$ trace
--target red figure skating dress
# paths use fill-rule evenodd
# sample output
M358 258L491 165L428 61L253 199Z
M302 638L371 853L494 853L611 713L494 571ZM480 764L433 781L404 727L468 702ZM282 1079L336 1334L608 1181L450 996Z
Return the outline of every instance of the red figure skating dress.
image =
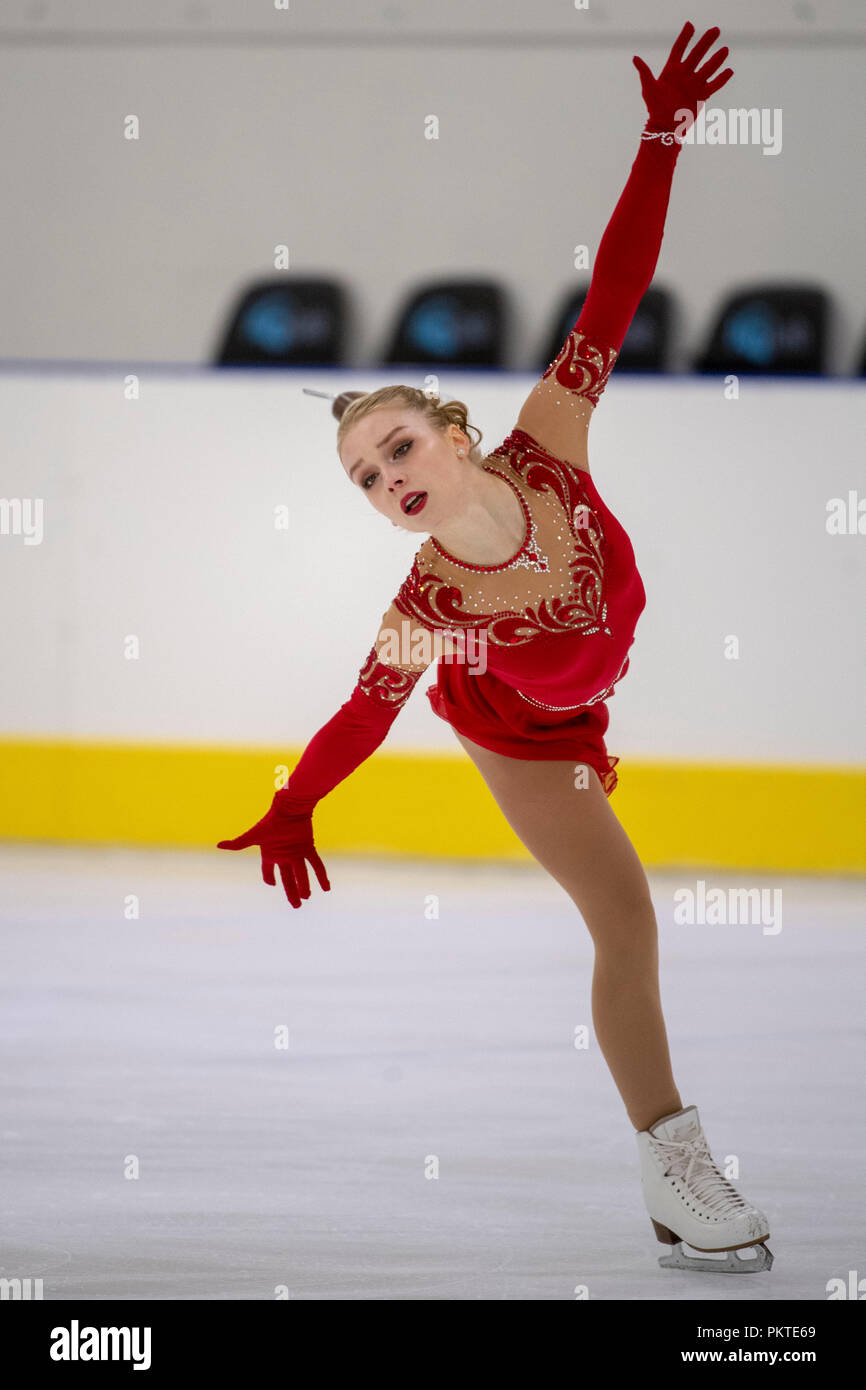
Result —
M436 685L426 691L434 712L484 748L520 759L567 759L594 767L608 793L616 785L615 760L607 756L603 737L610 720L606 702L629 666L627 654L646 598L629 537L602 500L588 471L556 458L519 427L485 461L483 467L506 480L521 501L527 528L524 543L508 563L474 568L449 555L432 537L421 547L411 571L384 620L383 627L398 628L402 617L410 618L410 639L418 622L428 628L470 629L457 658L439 657ZM400 671L400 683L374 659L361 673L361 685L376 697L378 681L383 681L402 704L418 678L417 671Z
M526 525L524 542L511 560L496 566L473 566L450 554L430 535L418 549L410 571L385 614L350 697L312 739L290 777L287 790L294 813L306 812L378 747L432 659L438 659L437 682L427 693L435 713L482 747L516 758L568 760L594 768L607 795L617 786L616 757L609 757L604 739L609 719L607 702L625 671L645 593L628 535L603 500L587 468L580 466L588 421L604 389L634 312L651 280L661 243L673 172L681 147L667 122L648 121L627 182L600 244L586 302L562 349L532 390L509 437L485 458L482 467L503 479L521 501ZM463 634L465 644L458 657L443 645L443 634ZM551 448L551 440L568 442L573 428L573 447Z

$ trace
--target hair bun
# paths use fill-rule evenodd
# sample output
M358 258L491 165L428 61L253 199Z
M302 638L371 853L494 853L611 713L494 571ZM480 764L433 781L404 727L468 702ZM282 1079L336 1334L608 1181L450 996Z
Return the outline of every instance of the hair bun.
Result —
M364 397L368 392L358 391L348 391L338 395L333 402L332 407L332 414L339 422L348 407L354 400Z

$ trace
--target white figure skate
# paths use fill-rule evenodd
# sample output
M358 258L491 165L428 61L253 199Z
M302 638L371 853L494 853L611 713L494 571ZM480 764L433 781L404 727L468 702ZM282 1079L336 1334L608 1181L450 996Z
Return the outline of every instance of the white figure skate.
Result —
M762 1212L744 1200L718 1168L709 1151L696 1106L692 1105L654 1123L651 1128L637 1133L644 1199L658 1240L673 1247L670 1255L658 1258L661 1267L719 1273L748 1273L771 1269L774 1257L764 1243L769 1237L769 1222ZM704 1252L725 1252L725 1258L704 1259L684 1254L682 1243ZM739 1256L734 1252L754 1246L754 1257Z

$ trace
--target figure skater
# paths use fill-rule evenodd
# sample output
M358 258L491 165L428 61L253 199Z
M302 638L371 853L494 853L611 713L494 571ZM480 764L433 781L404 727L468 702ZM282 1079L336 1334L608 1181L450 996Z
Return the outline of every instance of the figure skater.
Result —
M696 1105L684 1106L673 1076L659 992L657 924L645 871L607 799L617 784L616 762L606 751L607 701L629 666L628 651L646 597L629 538L598 492L587 457L587 430L635 311L652 278L661 244L671 184L683 137L702 104L731 78L726 46L711 54L720 29L709 28L687 54L695 26L684 25L658 78L635 56L648 116L628 179L601 241L585 303L561 350L524 401L514 429L499 447L483 457L465 405L400 384L334 398L338 454L348 480L375 510L412 533L427 534L386 614L350 697L313 738L265 816L247 832L218 846L232 851L259 845L264 883L274 887L276 869L293 908L310 897L309 862L323 891L331 887L314 843L311 816L316 803L379 747L439 644L437 682L427 692L435 714L450 723L519 839L573 900L593 939L592 1013L595 1032L636 1134L645 1202L658 1240L674 1248L659 1264L715 1272L750 1272L771 1267L768 1218L739 1194L712 1159ZM704 1252L727 1252L724 1260L700 1259L682 1251L682 1242ZM470 638L483 639L484 663L468 660ZM754 1258L734 1255L751 1246Z

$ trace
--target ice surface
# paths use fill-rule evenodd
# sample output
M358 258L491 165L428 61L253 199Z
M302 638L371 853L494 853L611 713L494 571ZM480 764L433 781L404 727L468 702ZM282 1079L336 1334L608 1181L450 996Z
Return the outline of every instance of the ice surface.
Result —
M650 876L661 929L662 991L677 1081L685 1104L697 1103L715 1158L739 1157L738 1188L770 1215L774 1269L746 1277L666 1271L643 1204L634 1134L590 1027L591 941L566 894L537 867L327 858L333 889L294 910L259 878L257 851L237 854L5 845L0 850L2 921L2 1160L5 1216L0 1275L44 1280L44 1298L273 1299L282 1286L292 1299L571 1300L582 1285L591 1299L825 1299L827 1280L865 1270L862 1172L865 1149L863 989L866 883L688 872ZM702 877L711 886L781 887L784 911L782 932L766 935L760 926L675 925L673 893ZM590 1025L589 1048L574 1048L575 1028Z

